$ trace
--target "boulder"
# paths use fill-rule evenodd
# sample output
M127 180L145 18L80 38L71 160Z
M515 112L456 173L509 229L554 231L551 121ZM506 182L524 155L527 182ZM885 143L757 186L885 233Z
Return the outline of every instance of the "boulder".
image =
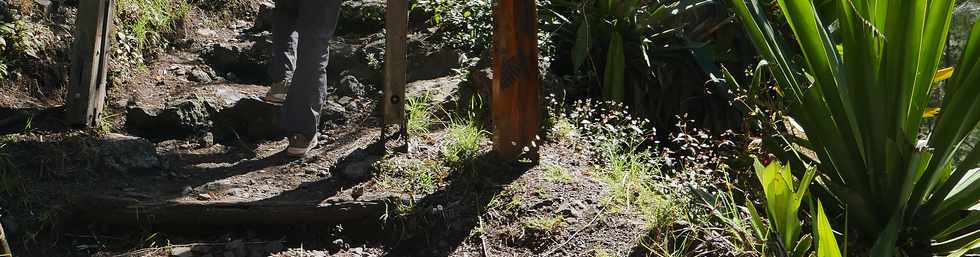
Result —
M161 169L162 165L161 159L155 149L154 144L147 140L141 138L119 134L109 134L100 139L93 148L99 157L99 167L104 170L117 173L132 172L143 172Z
M425 49L426 47L421 44L409 44L416 47L410 48L408 73L409 81L428 80L453 75L461 68L461 61L463 54L460 50L448 48L442 48L431 50Z
M225 144L238 144L243 140L246 142L273 140L281 138L284 135L279 126L279 107L256 98L244 98L231 107L222 110L216 113L214 117L214 137L217 142Z
M131 103L127 109L125 129L132 134L156 140L162 140L180 138L186 138L206 135L213 125L211 121L211 114L216 111L214 105L203 99L190 99L181 101L161 109L141 107Z
M207 46L203 51L202 57L206 63L214 69L219 74L225 74L232 73L237 75L238 82L253 84L268 84L271 79L267 71L268 64L267 61L271 55L271 42L261 40L254 43L218 43Z

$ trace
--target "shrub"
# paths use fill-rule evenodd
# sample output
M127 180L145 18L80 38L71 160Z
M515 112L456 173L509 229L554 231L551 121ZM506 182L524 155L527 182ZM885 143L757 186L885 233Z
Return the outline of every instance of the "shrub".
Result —
M847 215L847 229L858 233L856 252L872 256L930 256L971 249L980 242L980 212L975 209L980 200L980 173L973 171L980 162L980 150L969 150L962 162L953 157L964 149L961 142L980 122L980 104L975 100L980 90L980 22L975 26L965 54L955 70L939 68L954 4L954 0L915 0L905 1L843 0L831 1L833 8L818 9L811 1L777 1L804 57L797 61L765 12L767 6L757 0L730 0L737 14L764 59L789 105L790 115L798 124L807 137L795 139L815 154L822 189L834 203L827 210L830 216ZM941 107L928 106L929 95L938 83L946 79L946 93ZM936 110L940 110L934 125L919 131ZM828 28L835 22L836 32Z

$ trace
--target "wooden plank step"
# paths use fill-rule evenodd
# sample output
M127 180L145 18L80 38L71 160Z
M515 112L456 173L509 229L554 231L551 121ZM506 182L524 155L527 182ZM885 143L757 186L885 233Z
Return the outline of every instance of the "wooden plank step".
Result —
M386 214L389 205L403 200L397 197L378 197L361 200L322 203L275 201L237 202L175 201L141 201L133 198L102 196L87 196L76 202L81 219L101 224L132 226L183 226L205 225L212 226L235 225L326 225L365 221L376 221Z

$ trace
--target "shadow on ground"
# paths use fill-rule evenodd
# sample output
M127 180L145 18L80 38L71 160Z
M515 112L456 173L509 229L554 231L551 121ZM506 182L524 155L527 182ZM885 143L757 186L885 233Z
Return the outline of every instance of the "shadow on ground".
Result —
M485 213L485 209L493 198L535 165L531 164L511 163L500 160L490 152L477 158L468 165L455 170L449 179L449 185L443 189L422 198L411 206L410 210L400 213L400 217L389 220L388 228L389 244L389 256L451 256L470 236L472 231L480 226L479 217Z

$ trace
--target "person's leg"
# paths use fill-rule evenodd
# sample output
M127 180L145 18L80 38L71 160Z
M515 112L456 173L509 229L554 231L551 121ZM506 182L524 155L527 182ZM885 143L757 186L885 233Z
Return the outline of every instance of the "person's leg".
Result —
M270 102L276 103L280 103L284 101L286 96L289 83L294 73L296 62L296 52L298 37L298 32L296 29L297 20L299 16L296 0L276 0L273 12L272 44L272 57L269 64L269 75L272 80L269 91L265 99Z
M327 76L326 71L329 58L329 42L333 37L336 27L339 14L340 0L298 0L299 16L297 27L299 34L297 66L285 103L282 108L283 114L281 120L283 129L291 135L289 153L293 155L303 155L314 146L317 134L321 108L325 97L327 82ZM304 149L301 154L297 154Z

